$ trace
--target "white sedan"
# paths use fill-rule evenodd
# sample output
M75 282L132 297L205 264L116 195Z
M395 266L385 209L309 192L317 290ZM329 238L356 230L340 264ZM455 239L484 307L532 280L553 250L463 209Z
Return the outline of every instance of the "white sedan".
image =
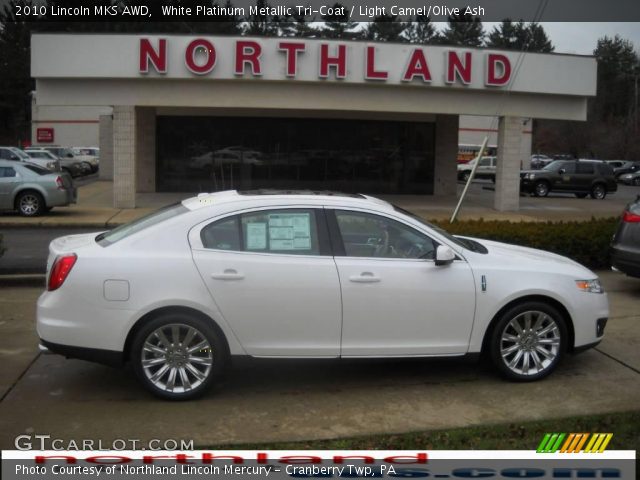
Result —
M600 342L609 313L607 297L594 273L570 259L551 253L489 241L455 237L413 215L383 201L362 195L264 190L247 192L231 191L199 195L108 232L67 236L54 240L50 246L47 289L38 300L37 326L42 348L71 357L113 364L131 363L142 384L158 396L170 399L187 399L202 393L221 373L232 356L304 358L474 356L485 352L508 379L523 381L538 380L553 371L565 352L578 352Z

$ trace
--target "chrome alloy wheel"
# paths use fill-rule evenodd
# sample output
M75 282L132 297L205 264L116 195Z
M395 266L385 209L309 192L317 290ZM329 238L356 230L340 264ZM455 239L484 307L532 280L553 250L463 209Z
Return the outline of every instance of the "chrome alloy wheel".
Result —
M500 354L505 365L513 372L524 376L539 374L552 365L560 353L561 337L560 328L554 319L547 313L540 311L526 311L513 318L505 327L500 338Z
M200 386L210 375L213 363L213 352L209 342L202 332L190 325L174 323L162 326L153 331L146 339L142 347L141 364L145 375L156 388L168 392L181 393L190 391Z
M39 211L40 207L40 201L39 197L34 194L28 194L22 195L19 201L19 206L20 212L24 215L28 216L35 215Z

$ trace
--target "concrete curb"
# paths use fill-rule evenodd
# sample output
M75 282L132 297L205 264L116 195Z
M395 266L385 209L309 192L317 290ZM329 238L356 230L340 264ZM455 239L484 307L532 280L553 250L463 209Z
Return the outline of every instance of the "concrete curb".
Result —
M46 275L42 274L12 274L10 275L0 275L0 287L18 287L22 286L33 287L40 287L44 288L46 284Z

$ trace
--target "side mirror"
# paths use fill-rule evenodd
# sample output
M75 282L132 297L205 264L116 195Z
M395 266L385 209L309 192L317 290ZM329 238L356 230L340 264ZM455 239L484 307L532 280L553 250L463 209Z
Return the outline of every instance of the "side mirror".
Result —
M562 174L566 173L566 169L562 168L560 169L559 169L558 173L561 174Z
M9 158L11 160L16 161L14 160L19 160L19 157L17 155L13 154L11 154Z
M74 158L74 155L71 153L67 153L66 156L68 158Z
M447 246L441 245L437 247L436 253L435 264L437 266L442 266L450 264L453 262L456 256L452 249Z

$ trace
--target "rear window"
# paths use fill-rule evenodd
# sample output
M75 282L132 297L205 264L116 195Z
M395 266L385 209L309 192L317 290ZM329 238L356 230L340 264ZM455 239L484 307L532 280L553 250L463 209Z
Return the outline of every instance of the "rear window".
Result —
M51 170L49 170L38 165L34 164L26 164L26 163L21 166L39 175L43 175L52 174Z
M189 210L180 203L166 207L134 221L120 226L110 231L98 235L95 240L100 245L105 247L145 229L158 224L187 212Z

